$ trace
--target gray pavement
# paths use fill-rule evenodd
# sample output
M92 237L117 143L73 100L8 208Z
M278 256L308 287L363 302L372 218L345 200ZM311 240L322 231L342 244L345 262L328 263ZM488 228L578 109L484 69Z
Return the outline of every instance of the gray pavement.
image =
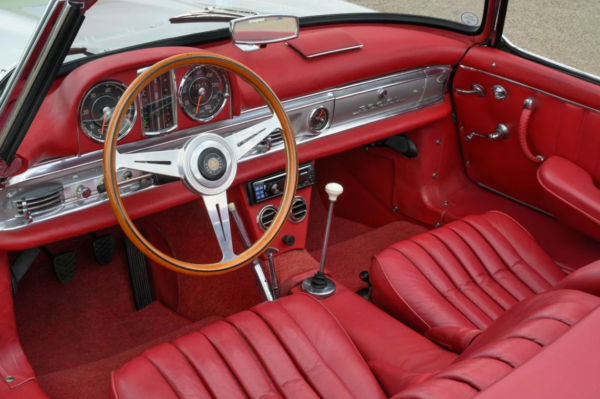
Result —
M600 77L600 0L510 0L506 24L504 33L509 40L519 47ZM479 16L485 0L345 0L350 2L383 12L398 12L412 14L433 16L461 22L471 23L473 17L467 12Z

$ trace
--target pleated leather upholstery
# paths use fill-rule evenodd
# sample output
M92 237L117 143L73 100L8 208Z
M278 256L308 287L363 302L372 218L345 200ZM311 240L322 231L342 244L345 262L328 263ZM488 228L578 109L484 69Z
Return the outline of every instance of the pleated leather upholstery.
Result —
M471 216L393 245L375 257L371 267L371 280L373 284L373 302L419 332L423 332L432 327L448 326L484 329L514 305L536 294L547 291L567 276L539 246L526 230L509 216L498 212L491 212L483 215Z
M147 350L113 373L111 393L113 399L146 398L177 399L233 398L341 398L385 398L383 391L356 348L340 325L324 306L309 296L300 294L256 306L250 311L245 311L208 326L197 332Z

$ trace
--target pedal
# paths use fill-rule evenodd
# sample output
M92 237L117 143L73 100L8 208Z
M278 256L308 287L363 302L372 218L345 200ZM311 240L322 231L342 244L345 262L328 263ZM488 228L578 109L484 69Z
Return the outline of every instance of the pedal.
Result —
M53 255L46 247L41 247L44 253L50 258L54 273L59 283L64 284L69 282L74 279L76 268L76 258L74 252L65 252L57 255Z
M107 265L112 262L114 256L115 244L114 239L112 235L104 235L99 237L92 233L92 249L94 257L97 263L101 266Z
M126 250L133 293L136 310L139 310L147 306L153 302L152 292L147 269L146 259L143 253L128 239L126 239Z

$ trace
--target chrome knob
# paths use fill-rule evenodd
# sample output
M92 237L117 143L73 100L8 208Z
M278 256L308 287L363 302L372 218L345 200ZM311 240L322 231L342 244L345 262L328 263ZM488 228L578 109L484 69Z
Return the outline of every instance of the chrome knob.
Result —
M77 195L82 198L89 198L92 192L90 188L87 187L82 185L83 186L79 186L76 191Z

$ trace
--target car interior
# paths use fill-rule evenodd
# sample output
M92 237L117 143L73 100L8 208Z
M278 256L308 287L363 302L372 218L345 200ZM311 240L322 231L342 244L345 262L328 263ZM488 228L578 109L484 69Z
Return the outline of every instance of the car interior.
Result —
M488 0L479 27L367 14L304 18L282 15L245 16L209 37L199 35L85 57L56 69L31 106L26 135L13 141L0 183L0 397L9 399L152 398L383 398L406 399L527 398L598 398L600 387L596 374L600 367L600 188L600 93L598 83L511 50L501 38L505 2ZM77 4L57 1L57 24L84 13ZM11 120L0 113L0 124Z

